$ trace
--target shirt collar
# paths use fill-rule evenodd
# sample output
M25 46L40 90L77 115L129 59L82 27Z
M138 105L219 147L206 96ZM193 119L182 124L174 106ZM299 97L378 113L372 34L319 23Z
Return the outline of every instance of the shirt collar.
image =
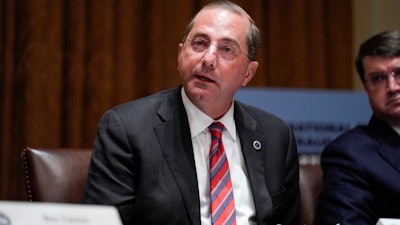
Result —
M392 124L392 127L397 134L400 135L400 127L398 126L393 126Z
M196 136L203 131L208 128L211 123L215 122L214 120L199 109L192 103L186 94L183 87L182 87L181 91L182 99L187 114L192 138ZM232 139L235 140L236 138L236 129L234 119L234 105L233 102L231 106L224 116L219 119L218 121L224 124L225 128L228 132Z

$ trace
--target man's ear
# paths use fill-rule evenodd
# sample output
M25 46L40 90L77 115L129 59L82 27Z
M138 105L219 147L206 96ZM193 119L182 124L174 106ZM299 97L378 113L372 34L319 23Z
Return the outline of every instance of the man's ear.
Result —
M179 43L178 48L178 59L179 57L182 52L183 44L181 43Z
M251 61L248 66L247 71L247 73L244 80L242 84L243 87L247 85L251 80L254 76L257 70L259 63L256 61Z

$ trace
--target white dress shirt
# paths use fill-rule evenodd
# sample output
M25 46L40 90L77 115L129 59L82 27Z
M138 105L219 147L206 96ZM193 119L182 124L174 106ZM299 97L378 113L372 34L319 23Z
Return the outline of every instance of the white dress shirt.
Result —
M228 112L221 118L218 121L224 124L225 127L222 134L222 140L229 165L232 183L236 214L236 219L237 225L242 225L257 224L250 219L255 216L255 208L252 194L243 157L239 138L236 132L236 128L233 113L233 103ZM193 147L195 163L197 175L200 203L201 225L211 225L210 208L210 189L209 185L210 181L209 156L209 151L211 143L211 135L207 127L215 121L210 117L198 109L189 99L182 88L182 100L187 113L190 129Z
M400 127L396 126L391 125L393 126L392 127L399 136L400 134Z

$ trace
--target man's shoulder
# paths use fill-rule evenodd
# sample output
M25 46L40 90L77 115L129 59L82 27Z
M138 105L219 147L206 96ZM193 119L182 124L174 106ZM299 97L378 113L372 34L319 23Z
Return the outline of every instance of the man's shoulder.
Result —
M368 129L367 125L358 125L344 132L336 137L332 142L333 143L347 143L347 142L351 143L355 143L355 140L357 140L358 144L367 140L369 140L372 138L371 134Z
M278 115L275 115L270 112L267 111L251 105L239 101L235 101L235 105L237 110L238 110L246 116L247 115L253 116L253 117L262 119L266 119L285 123Z
M236 118L241 117L242 121L247 121L251 119L255 120L261 127L274 127L274 129L279 130L286 130L290 129L290 126L282 119L277 115L272 114L272 113L251 105L242 102L236 101L235 102L235 116Z
M150 95L135 99L132 100L124 103L122 103L112 108L112 110L120 111L135 108L133 109L139 108L143 108L146 106L156 105L160 103L170 99L172 100L176 100L175 96L178 90L176 88L172 88L170 89L164 90Z
M359 125L341 134L329 143L327 145L324 149L322 154L322 158L334 156L342 156L351 157L357 158L360 154L366 156L367 152L372 152L377 150L378 143L376 138L368 129L367 125Z

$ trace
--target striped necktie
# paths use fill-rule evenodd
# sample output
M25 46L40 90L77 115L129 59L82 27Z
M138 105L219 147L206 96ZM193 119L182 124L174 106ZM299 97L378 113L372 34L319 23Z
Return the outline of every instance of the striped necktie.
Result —
M223 123L217 122L213 122L209 127L211 135L211 143L209 159L210 161L210 188L211 216L212 224L215 225L236 224L236 220L235 207L232 189L232 185L230 175L228 161L224 149L222 142L222 131L224 127Z

